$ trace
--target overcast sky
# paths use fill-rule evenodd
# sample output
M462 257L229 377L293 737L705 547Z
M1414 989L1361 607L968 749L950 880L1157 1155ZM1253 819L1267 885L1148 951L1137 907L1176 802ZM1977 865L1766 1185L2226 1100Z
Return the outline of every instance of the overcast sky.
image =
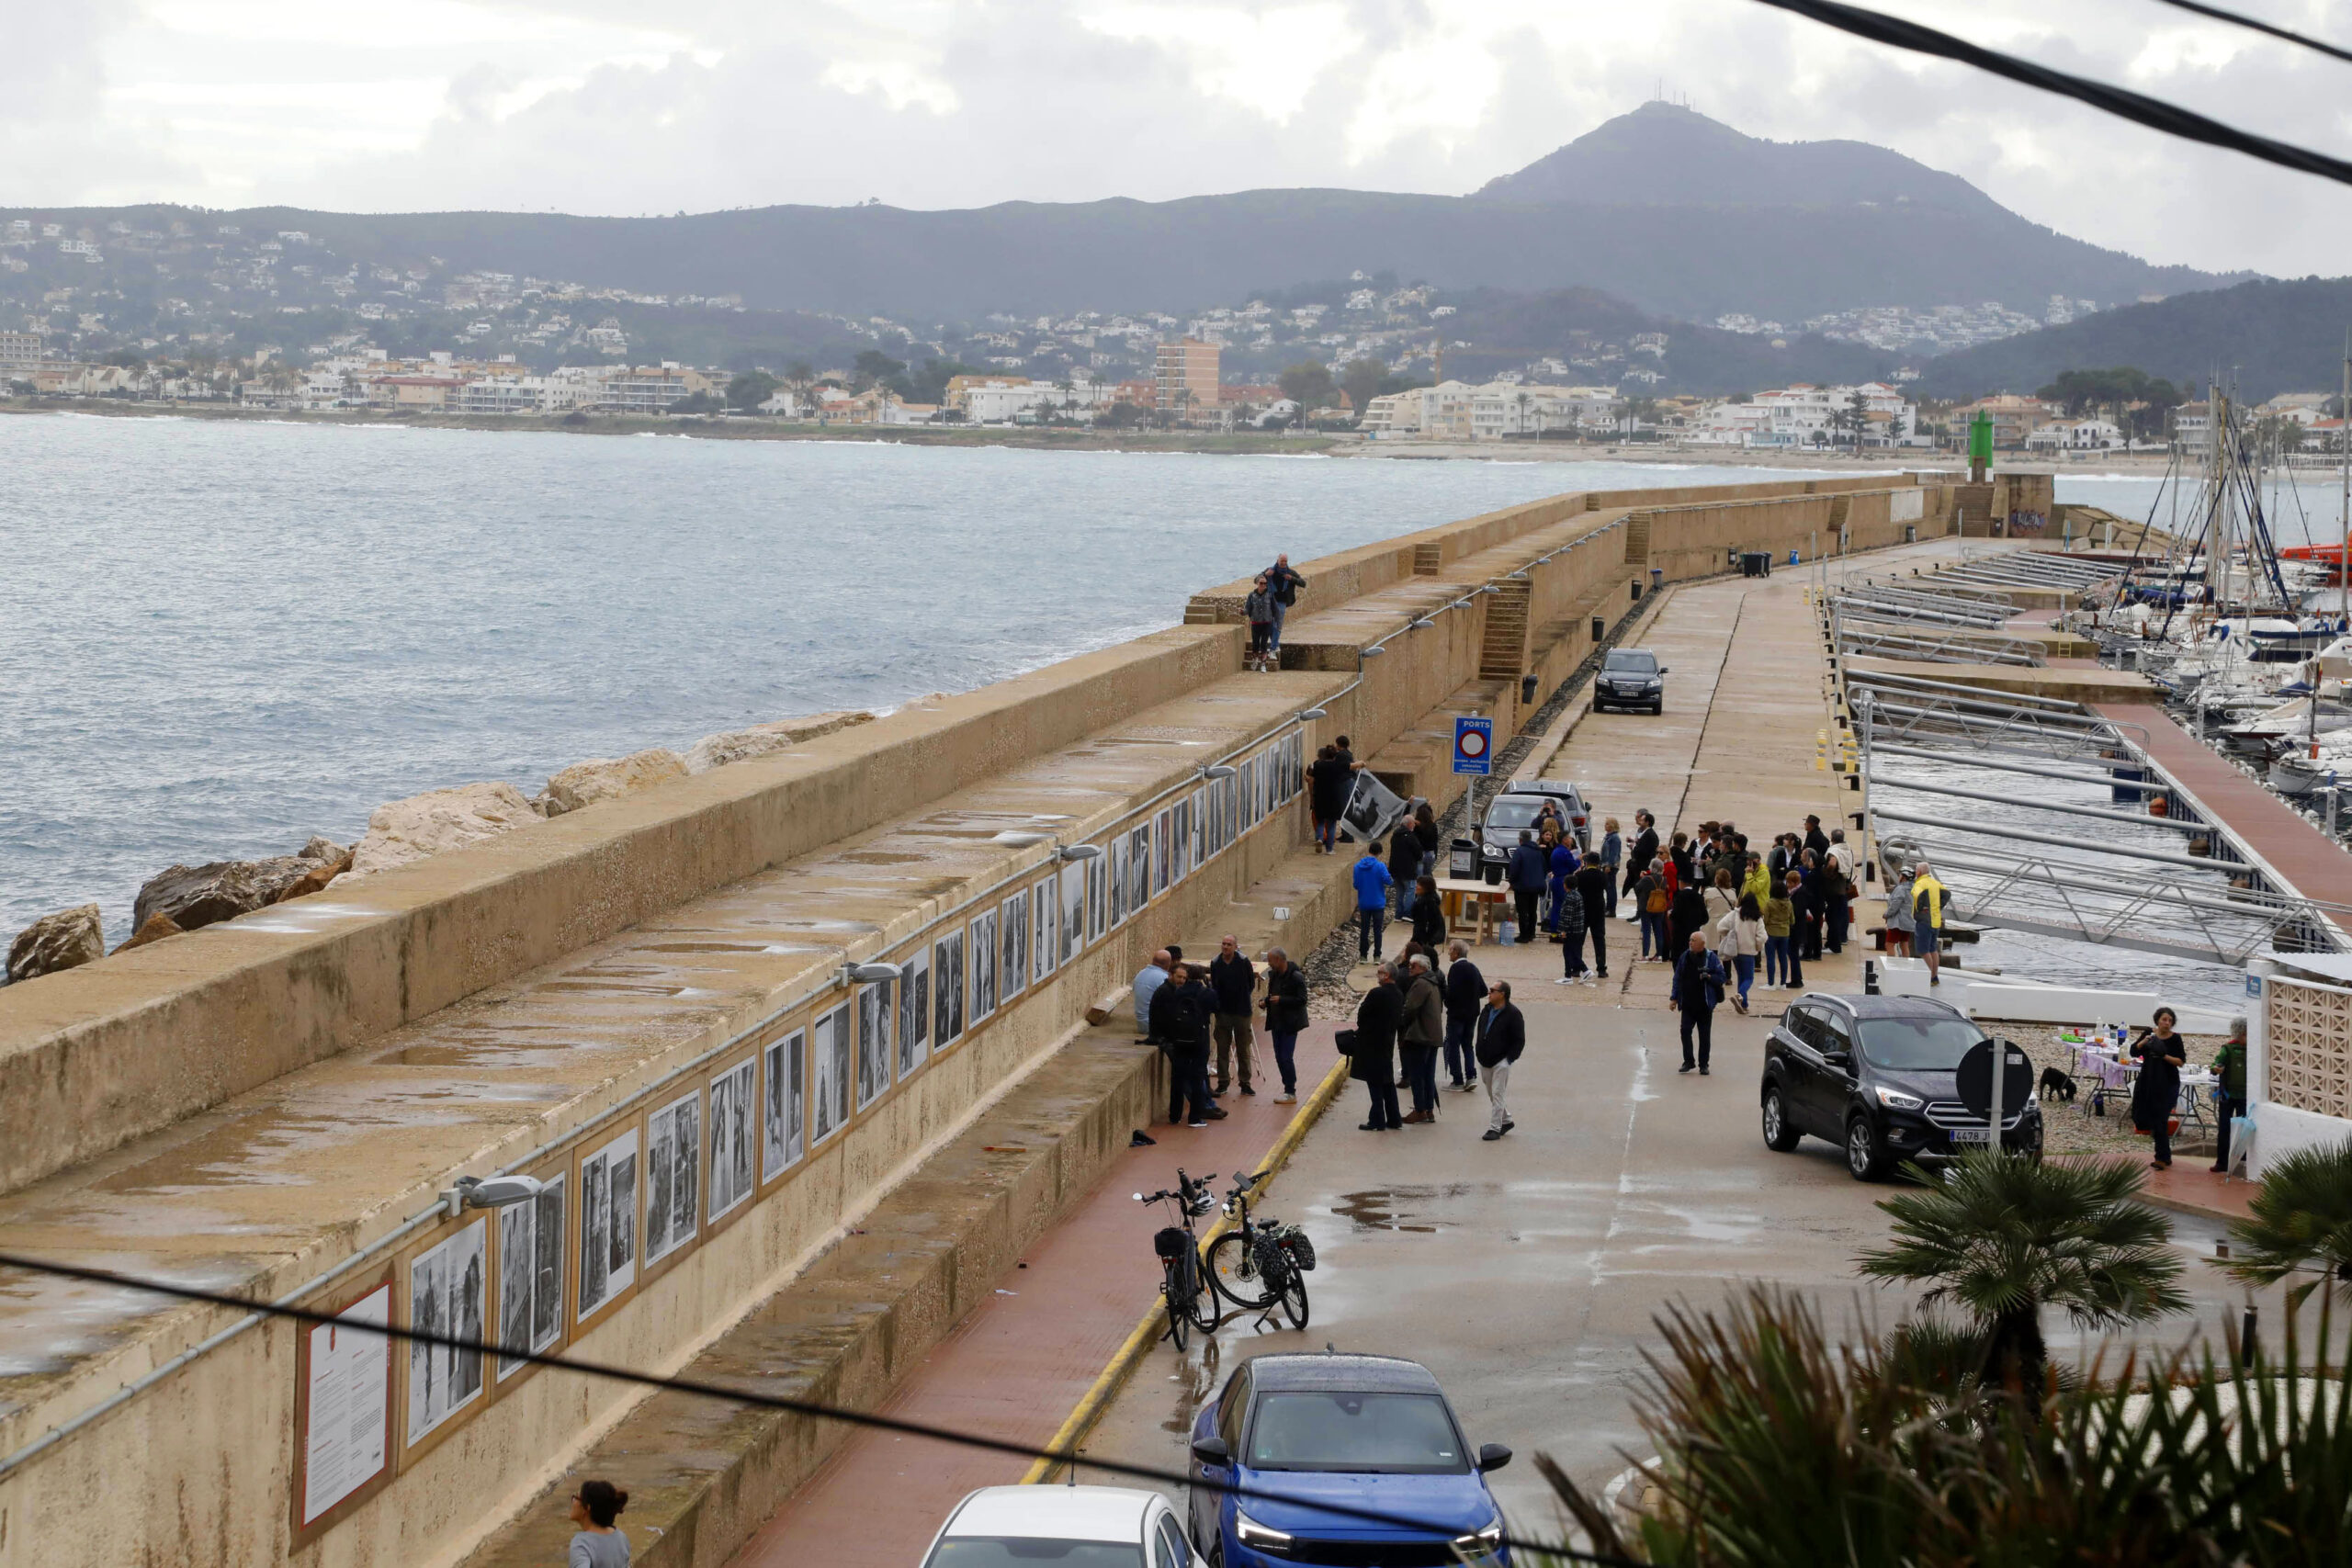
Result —
M0 206L175 200L220 208L270 202L337 209L529 209L621 215L794 202L939 208L1126 196L1153 199L1278 185L1464 193L1666 90L1745 131L1776 139L1853 138L1881 143L1969 178L2009 207L2061 231L2161 262L2290 275L2352 273L2352 189L2196 148L1955 67L1893 54L1744 0L0 0ZM2352 67L2140 0L1880 0L1883 7L2285 139L2352 158ZM2233 0L2270 20L2352 44L2352 6L2336 0Z

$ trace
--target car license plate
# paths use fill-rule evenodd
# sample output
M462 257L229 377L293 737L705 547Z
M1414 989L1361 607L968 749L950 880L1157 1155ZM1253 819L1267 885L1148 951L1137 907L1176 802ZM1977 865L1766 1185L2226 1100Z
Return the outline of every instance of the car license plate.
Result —
M1990 1129L1954 1129L1950 1132L1951 1141L1956 1145L1971 1145L1990 1146Z

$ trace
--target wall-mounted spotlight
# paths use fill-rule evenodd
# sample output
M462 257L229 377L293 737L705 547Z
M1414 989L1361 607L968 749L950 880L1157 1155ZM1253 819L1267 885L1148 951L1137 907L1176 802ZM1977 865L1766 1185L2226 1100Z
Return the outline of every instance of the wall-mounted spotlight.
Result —
M1530 581L1530 573L1524 570L1519 570L1507 574L1507 581Z
M1328 716L1328 711L1318 707L1311 707L1300 710L1293 716L1299 720L1318 720Z
M1223 780L1237 776L1237 770L1232 766L1222 764L1214 764L1202 766L1198 771L1200 778L1213 780Z
M1481 585L1475 591L1476 594L1497 594L1500 593L1500 589L1492 583Z
M460 1177L451 1188L441 1190L440 1196L448 1218L458 1218L466 1208L501 1208L534 1199L541 1193L543 1184L537 1179L523 1175L504 1175L487 1179Z
M1382 645L1376 644L1360 648L1358 651L1360 661L1363 659L1383 655L1388 650Z
M1428 617L1416 617L1408 623L1408 627L1417 629L1433 626L1435 623Z
M881 962L871 962L860 964L844 964L836 984L845 987L854 984L876 984L895 981L901 976L900 965Z
M1057 850L1057 858L1063 862L1081 862L1097 858L1103 853L1102 846L1091 844L1061 846Z

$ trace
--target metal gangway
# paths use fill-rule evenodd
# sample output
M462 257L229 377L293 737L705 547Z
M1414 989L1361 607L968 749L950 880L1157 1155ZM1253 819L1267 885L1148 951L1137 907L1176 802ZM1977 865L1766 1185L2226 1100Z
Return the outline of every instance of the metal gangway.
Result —
M1843 671L1857 740L1864 816L1885 877L1923 856L1951 889L1954 915L1966 922L2233 966L2265 950L2352 952L2352 908L2300 895L2150 759L2143 729L2109 721L2073 703L1877 671ZM2049 784L2095 784L2109 793L2106 807L2057 797Z

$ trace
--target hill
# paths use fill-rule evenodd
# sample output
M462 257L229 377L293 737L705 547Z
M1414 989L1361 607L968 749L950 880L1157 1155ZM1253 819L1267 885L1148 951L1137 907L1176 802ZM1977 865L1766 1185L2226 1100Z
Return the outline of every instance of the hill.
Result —
M1604 289L1653 314L1702 321L1730 311L1790 321L1871 305L1968 305L1993 299L2033 311L2053 293L2109 302L2211 287L2225 280L2187 268L2158 267L2027 222L1957 178L1860 142L1763 142L1688 111L1657 104L1619 118L1470 197L1324 189L1261 190L1161 202L1017 203L947 211L791 206L637 220L493 211L361 215L270 207L220 213L158 208L0 211L105 234L110 227L307 232L334 254L367 265L497 271L661 295L736 296L753 309L888 315L914 325L1082 310L1186 311L1240 301L1270 283L1385 271L1447 289L1495 288L1531 294L1578 287Z
M1447 375L1475 381L1551 356L1570 365L1567 380L1616 386L1628 368L1648 369L1659 378L1654 384L1625 383L1628 393L1724 395L1797 381L1844 384L1884 378L1895 367L1896 356L1864 344L1799 333L1775 340L1648 316L1623 300L1593 289L1566 289L1523 297L1485 290L1459 300L1459 314L1448 322L1448 337L1472 346L1448 350ZM1654 336L1654 354L1632 345L1643 336Z
M1915 392L1938 398L1967 398L2002 390L2030 393L2068 369L2131 366L2169 379L2204 385L2216 370L2238 376L2243 396L2258 400L2284 391L2333 389L2339 386L2345 329L2352 323L2352 278L2312 279L2260 280L2116 310L1936 358L1926 365Z

